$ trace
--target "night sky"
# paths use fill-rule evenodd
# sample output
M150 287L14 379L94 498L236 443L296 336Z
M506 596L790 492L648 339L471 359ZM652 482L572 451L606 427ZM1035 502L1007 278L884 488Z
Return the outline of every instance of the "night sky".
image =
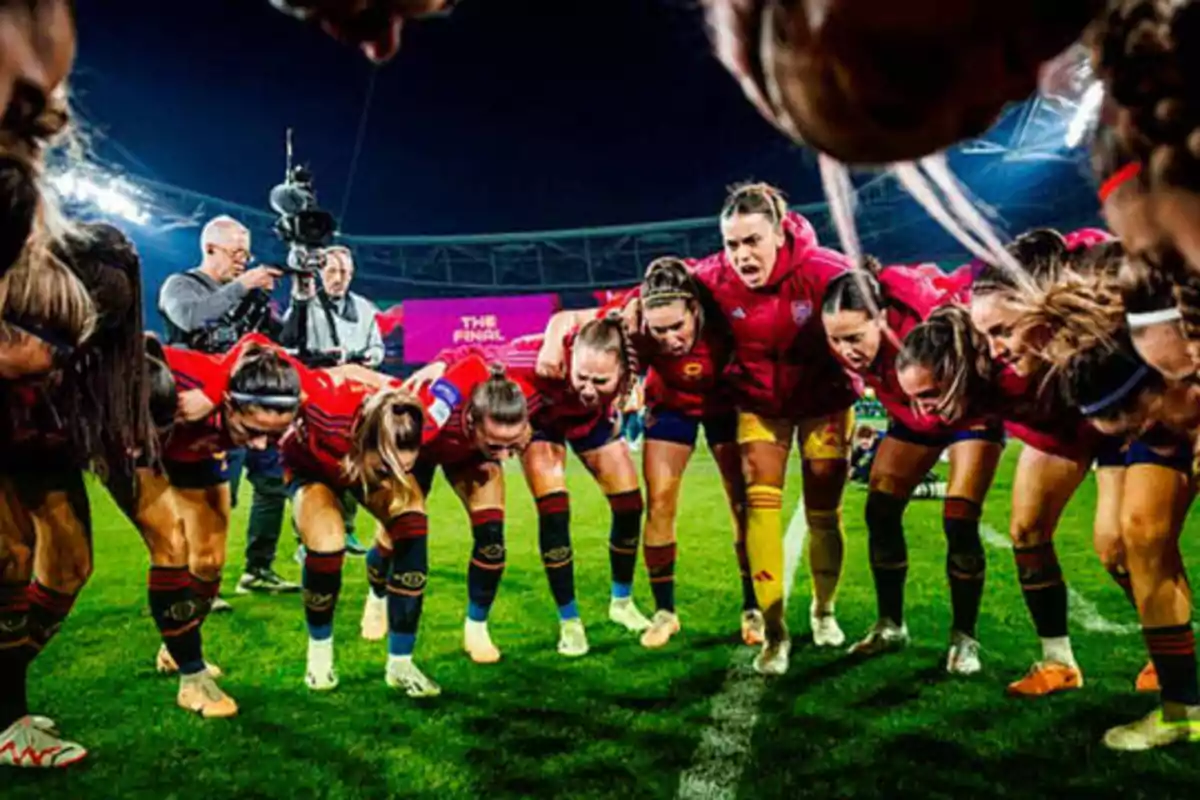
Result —
M410 27L400 58L378 71L367 131L342 231L364 234L421 234L513 231L651 221L715 214L727 184L751 176L783 184L797 202L819 198L810 159L759 118L711 54L695 0L466 0L451 17ZM265 0L113 0L80 4L80 56L75 82L77 100L93 130L98 154L134 173L259 208L282 173L284 127L296 126L299 156L314 167L322 202L336 213L343 203L355 139L373 67L355 51L270 9Z

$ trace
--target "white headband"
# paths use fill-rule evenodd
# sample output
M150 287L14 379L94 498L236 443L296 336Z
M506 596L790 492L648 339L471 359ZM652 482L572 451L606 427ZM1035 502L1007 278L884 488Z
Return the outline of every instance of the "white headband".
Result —
M1125 315L1130 330L1148 327L1159 324L1180 321L1184 318L1178 308L1171 308L1145 312L1132 312Z

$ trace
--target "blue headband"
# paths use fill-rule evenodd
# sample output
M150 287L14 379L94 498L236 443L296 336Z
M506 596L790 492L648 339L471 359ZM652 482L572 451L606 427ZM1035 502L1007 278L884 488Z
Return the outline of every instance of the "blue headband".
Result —
M239 405L254 405L272 409L287 410L293 410L299 406L300 400L299 396L285 395L265 395L237 392L230 392L230 398Z
M7 316L2 320L6 324L42 341L55 350L62 352L69 352L74 350L76 346L75 342L58 332L37 323L18 321Z
M1093 416L1124 400L1150 373L1150 368L1143 363L1122 385L1097 401L1080 407L1080 412L1085 416Z

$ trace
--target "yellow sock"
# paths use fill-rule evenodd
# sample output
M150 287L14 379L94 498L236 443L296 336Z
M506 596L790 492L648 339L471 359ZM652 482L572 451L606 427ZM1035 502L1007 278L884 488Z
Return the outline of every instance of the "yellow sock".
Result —
M774 606L782 604L784 559L781 516L782 506L782 490L772 486L752 485L746 489L746 522L748 559L759 606L765 613Z
M840 509L830 510L806 510L806 519L809 529L808 554L815 603L818 613L831 613L834 604L842 572L844 553L844 532Z

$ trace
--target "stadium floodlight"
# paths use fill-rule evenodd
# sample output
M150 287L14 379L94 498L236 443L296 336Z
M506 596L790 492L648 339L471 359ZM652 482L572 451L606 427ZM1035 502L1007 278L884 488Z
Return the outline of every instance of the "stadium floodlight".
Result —
M1104 87L1100 81L1094 80L1086 89L1073 116L1068 125L1065 135L1065 144L1068 149L1073 149L1079 146L1098 123L1102 104L1104 99Z
M69 170L53 176L50 180L52 186L64 200L92 206L104 214L120 218L138 225L146 225L152 217L137 200L138 191L121 177L105 176L98 173L93 177L74 170Z

